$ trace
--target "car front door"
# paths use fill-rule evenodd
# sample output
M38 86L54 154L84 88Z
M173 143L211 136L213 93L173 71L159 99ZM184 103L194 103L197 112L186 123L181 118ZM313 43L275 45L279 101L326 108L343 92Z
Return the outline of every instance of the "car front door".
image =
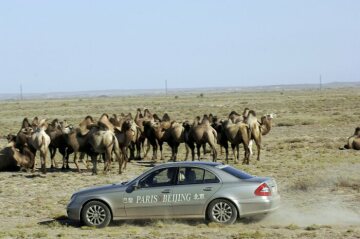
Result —
M220 181L216 175L209 171L201 168L195 167L180 167L178 171L176 182L173 191L174 199L172 200L173 208L173 212L175 216L198 216L203 214L204 208L210 198L219 190L222 185Z
M172 191L174 184L176 176L176 167L167 168L159 169L147 175L143 178L138 181L138 187L133 190L129 191L124 194L123 201L125 205L126 216L132 218L157 217L170 216L172 213L172 205L168 198Z

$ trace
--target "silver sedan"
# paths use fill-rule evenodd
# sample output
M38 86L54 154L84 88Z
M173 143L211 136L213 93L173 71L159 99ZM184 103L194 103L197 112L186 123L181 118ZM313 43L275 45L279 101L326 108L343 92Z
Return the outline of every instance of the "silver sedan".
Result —
M111 220L124 219L167 218L203 218L215 222L227 224L234 223L237 218L270 212L278 208L280 200L275 180L268 177L259 177L253 176L231 166L218 163L202 162L178 162L174 163L167 163L156 166L131 181L127 182L84 189L73 194L67 208L68 218L79 221L89 226L104 227L108 225Z

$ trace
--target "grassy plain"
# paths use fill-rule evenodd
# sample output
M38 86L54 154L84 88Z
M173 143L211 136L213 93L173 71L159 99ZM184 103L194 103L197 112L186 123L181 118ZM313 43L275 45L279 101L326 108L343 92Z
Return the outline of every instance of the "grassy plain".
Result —
M256 161L253 156L249 165L235 165L253 175L271 176L276 179L282 199L282 206L278 211L263 218L251 218L241 219L235 225L225 226L211 223L207 224L202 221L155 220L116 222L104 229L97 229L75 225L67 220L65 208L72 192L84 187L127 180L147 169L146 164L139 162L128 163L128 170L122 175L117 175L117 165L114 163L110 174L93 176L85 170L81 174L56 170L47 174L19 172L11 173L6 172L0 173L0 238L72 238L76 237L93 238L274 238L360 238L360 151L342 151L338 149L360 124L360 88L340 88L336 89L310 90L251 91L226 92L203 92L203 97L198 93L182 93L165 96L137 96L70 99L57 99L14 101L0 101L0 135L17 132L24 117L32 118L36 116L49 119L66 119L75 126L87 115L98 117L103 113L135 113L136 108L149 108L151 112L161 115L166 112L175 120L193 120L195 116L212 113L224 119L232 109L241 112L246 107L256 110L257 114L276 113L277 117L274 121L274 126L269 134L263 138L263 147L261 161ZM180 146L180 160L185 154L184 146ZM169 159L170 150L165 146L165 158ZM5 139L1 139L0 147L7 145ZM224 160L225 155L219 155L219 161ZM210 160L210 155L206 155L204 160ZM61 162L60 154L56 161Z

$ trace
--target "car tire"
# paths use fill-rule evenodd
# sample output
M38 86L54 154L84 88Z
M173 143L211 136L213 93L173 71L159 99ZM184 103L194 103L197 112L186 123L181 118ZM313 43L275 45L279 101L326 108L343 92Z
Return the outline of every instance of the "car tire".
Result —
M207 215L208 219L212 222L226 224L233 224L236 220L238 216L238 213L236 208L233 203L228 200L224 199L216 199L209 204L207 211Z
M89 201L84 207L81 214L81 218L83 223L88 226L100 228L106 227L110 222L112 218L112 216L109 207L105 204L99 201Z

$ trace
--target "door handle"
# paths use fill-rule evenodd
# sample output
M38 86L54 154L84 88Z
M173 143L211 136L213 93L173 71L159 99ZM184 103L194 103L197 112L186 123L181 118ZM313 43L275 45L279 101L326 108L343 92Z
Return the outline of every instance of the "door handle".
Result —
M172 191L170 189L166 189L162 191L160 192L162 193L170 193Z
M212 191L212 187L207 187L202 190L204 191Z

